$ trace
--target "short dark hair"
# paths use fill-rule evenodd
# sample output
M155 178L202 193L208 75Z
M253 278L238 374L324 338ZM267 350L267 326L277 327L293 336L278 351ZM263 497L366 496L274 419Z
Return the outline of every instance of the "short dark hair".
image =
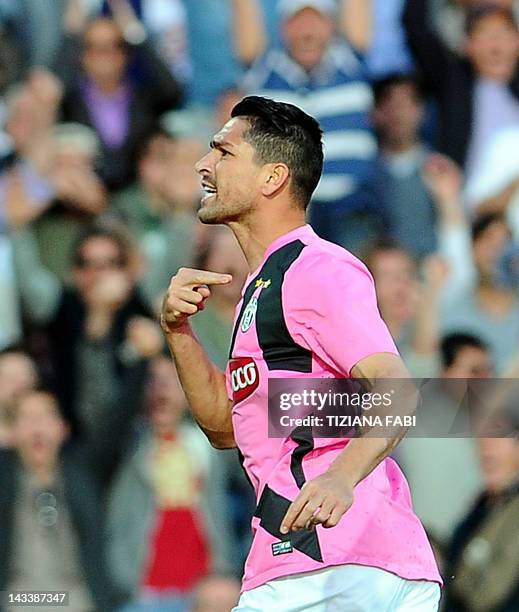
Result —
M479 216L475 220L472 225L471 230L472 238L473 242L479 238L489 227L495 223L505 223L506 225L506 220L502 213L495 212L491 212Z
M511 27L517 30L517 23L514 14L512 10L503 6L500 6L492 2L483 2L467 9L465 20L465 31L467 35L471 34L477 26L481 20L489 16L499 16L509 23Z
M230 116L244 118L250 124L244 135L245 140L254 147L258 161L262 163L282 162L288 166L291 175L293 195L305 210L321 177L323 161L322 131L317 121L294 105L256 96L247 96L234 107Z
M118 249L120 266L124 268L131 263L133 246L124 228L116 224L96 222L91 225L86 227L79 236L73 248L73 265L80 268L83 263L81 252L82 248L89 240L97 238L104 238L114 243Z
M485 342L473 334L464 332L456 332L447 335L442 338L440 345L440 349L442 364L444 368L449 368L454 364L461 350L468 348L476 348L484 351L488 351L488 347Z
M399 253L407 257L414 268L417 266L417 262L411 252L399 242L389 237L383 237L368 246L369 247L360 254L362 260L371 272L374 265L375 260L378 255L388 253Z
M410 85L414 91L417 101L422 102L425 96L424 91L423 84L418 75L411 73L392 73L378 80L373 83L373 89L375 105L378 105L385 97L390 88L401 85Z

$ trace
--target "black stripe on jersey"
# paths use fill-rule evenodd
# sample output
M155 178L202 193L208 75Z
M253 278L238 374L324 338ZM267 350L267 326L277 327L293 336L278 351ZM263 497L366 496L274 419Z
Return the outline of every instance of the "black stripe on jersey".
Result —
M286 245L271 255L266 262L261 271L261 277L271 281L271 285L261 292L256 315L256 329L259 345L262 350L265 361L269 370L285 370L310 373L312 369L312 352L301 347L293 340L286 325L283 312L282 295L282 286L286 272L300 255L305 246L299 239Z
M244 294L241 308L235 324L230 345L229 354L229 359L231 359L237 334L240 326L242 318L249 302L255 290L256 281L261 278L261 272L250 282Z
M304 530L283 534L279 531L281 522L289 508L291 501L271 489L266 485L263 491L254 515L260 519L260 525L273 536L283 541L290 540L294 548L305 554L316 561L323 562L318 536L315 530L311 532ZM297 447L293 451L291 459L291 471L300 490L306 481L302 467L303 458L314 448L312 429L308 427L297 427L292 433L290 437L297 443Z
M242 453L238 447L237 449L238 455L238 459L242 470L247 480L254 490L254 486L244 465L244 457Z
M282 288L285 274L304 249L305 245L302 241L296 240L285 245L270 255L255 278L250 282L245 292L241 309L234 328L230 347L229 358L231 358L238 331L246 308L256 289L256 282L261 279L270 281L269 286L264 288L259 295L255 323L258 342L269 370L284 370L311 373L312 369L312 353L297 344L290 335L283 315Z
M293 430L290 436L298 445L294 450L291 457L291 471L294 478L299 489L305 484L306 480L302 466L303 457L314 449L313 433L311 427L304 427L300 426Z
M260 518L260 524L268 533L282 541L290 541L294 548L318 562L323 562L323 560L318 538L315 530L311 531L302 530L285 534L281 534L280 530L281 522L285 515L291 503L288 499L280 495L271 489L266 485L264 488L254 516Z

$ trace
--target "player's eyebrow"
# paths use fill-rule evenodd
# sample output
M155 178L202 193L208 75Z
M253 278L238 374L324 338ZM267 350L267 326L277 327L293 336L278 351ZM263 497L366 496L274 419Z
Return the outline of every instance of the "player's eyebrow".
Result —
M226 150L226 151L233 146L232 143L225 141L218 141L213 139L209 144L210 148L213 149L222 150Z

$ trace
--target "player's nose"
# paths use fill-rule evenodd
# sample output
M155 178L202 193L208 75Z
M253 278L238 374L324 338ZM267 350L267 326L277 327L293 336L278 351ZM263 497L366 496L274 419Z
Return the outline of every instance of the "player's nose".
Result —
M198 174L203 175L209 173L211 168L210 160L212 151L210 151L195 163L195 170Z

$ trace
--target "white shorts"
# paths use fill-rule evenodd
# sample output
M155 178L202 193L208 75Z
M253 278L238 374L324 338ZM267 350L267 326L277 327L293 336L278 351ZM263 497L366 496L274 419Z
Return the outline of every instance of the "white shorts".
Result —
M279 578L268 582L254 589L242 593L238 605L232 612L297 612L301 611L320 612L436 612L439 606L440 594L440 586L435 582L406 580L379 568L357 565L342 565L327 568L323 570Z

